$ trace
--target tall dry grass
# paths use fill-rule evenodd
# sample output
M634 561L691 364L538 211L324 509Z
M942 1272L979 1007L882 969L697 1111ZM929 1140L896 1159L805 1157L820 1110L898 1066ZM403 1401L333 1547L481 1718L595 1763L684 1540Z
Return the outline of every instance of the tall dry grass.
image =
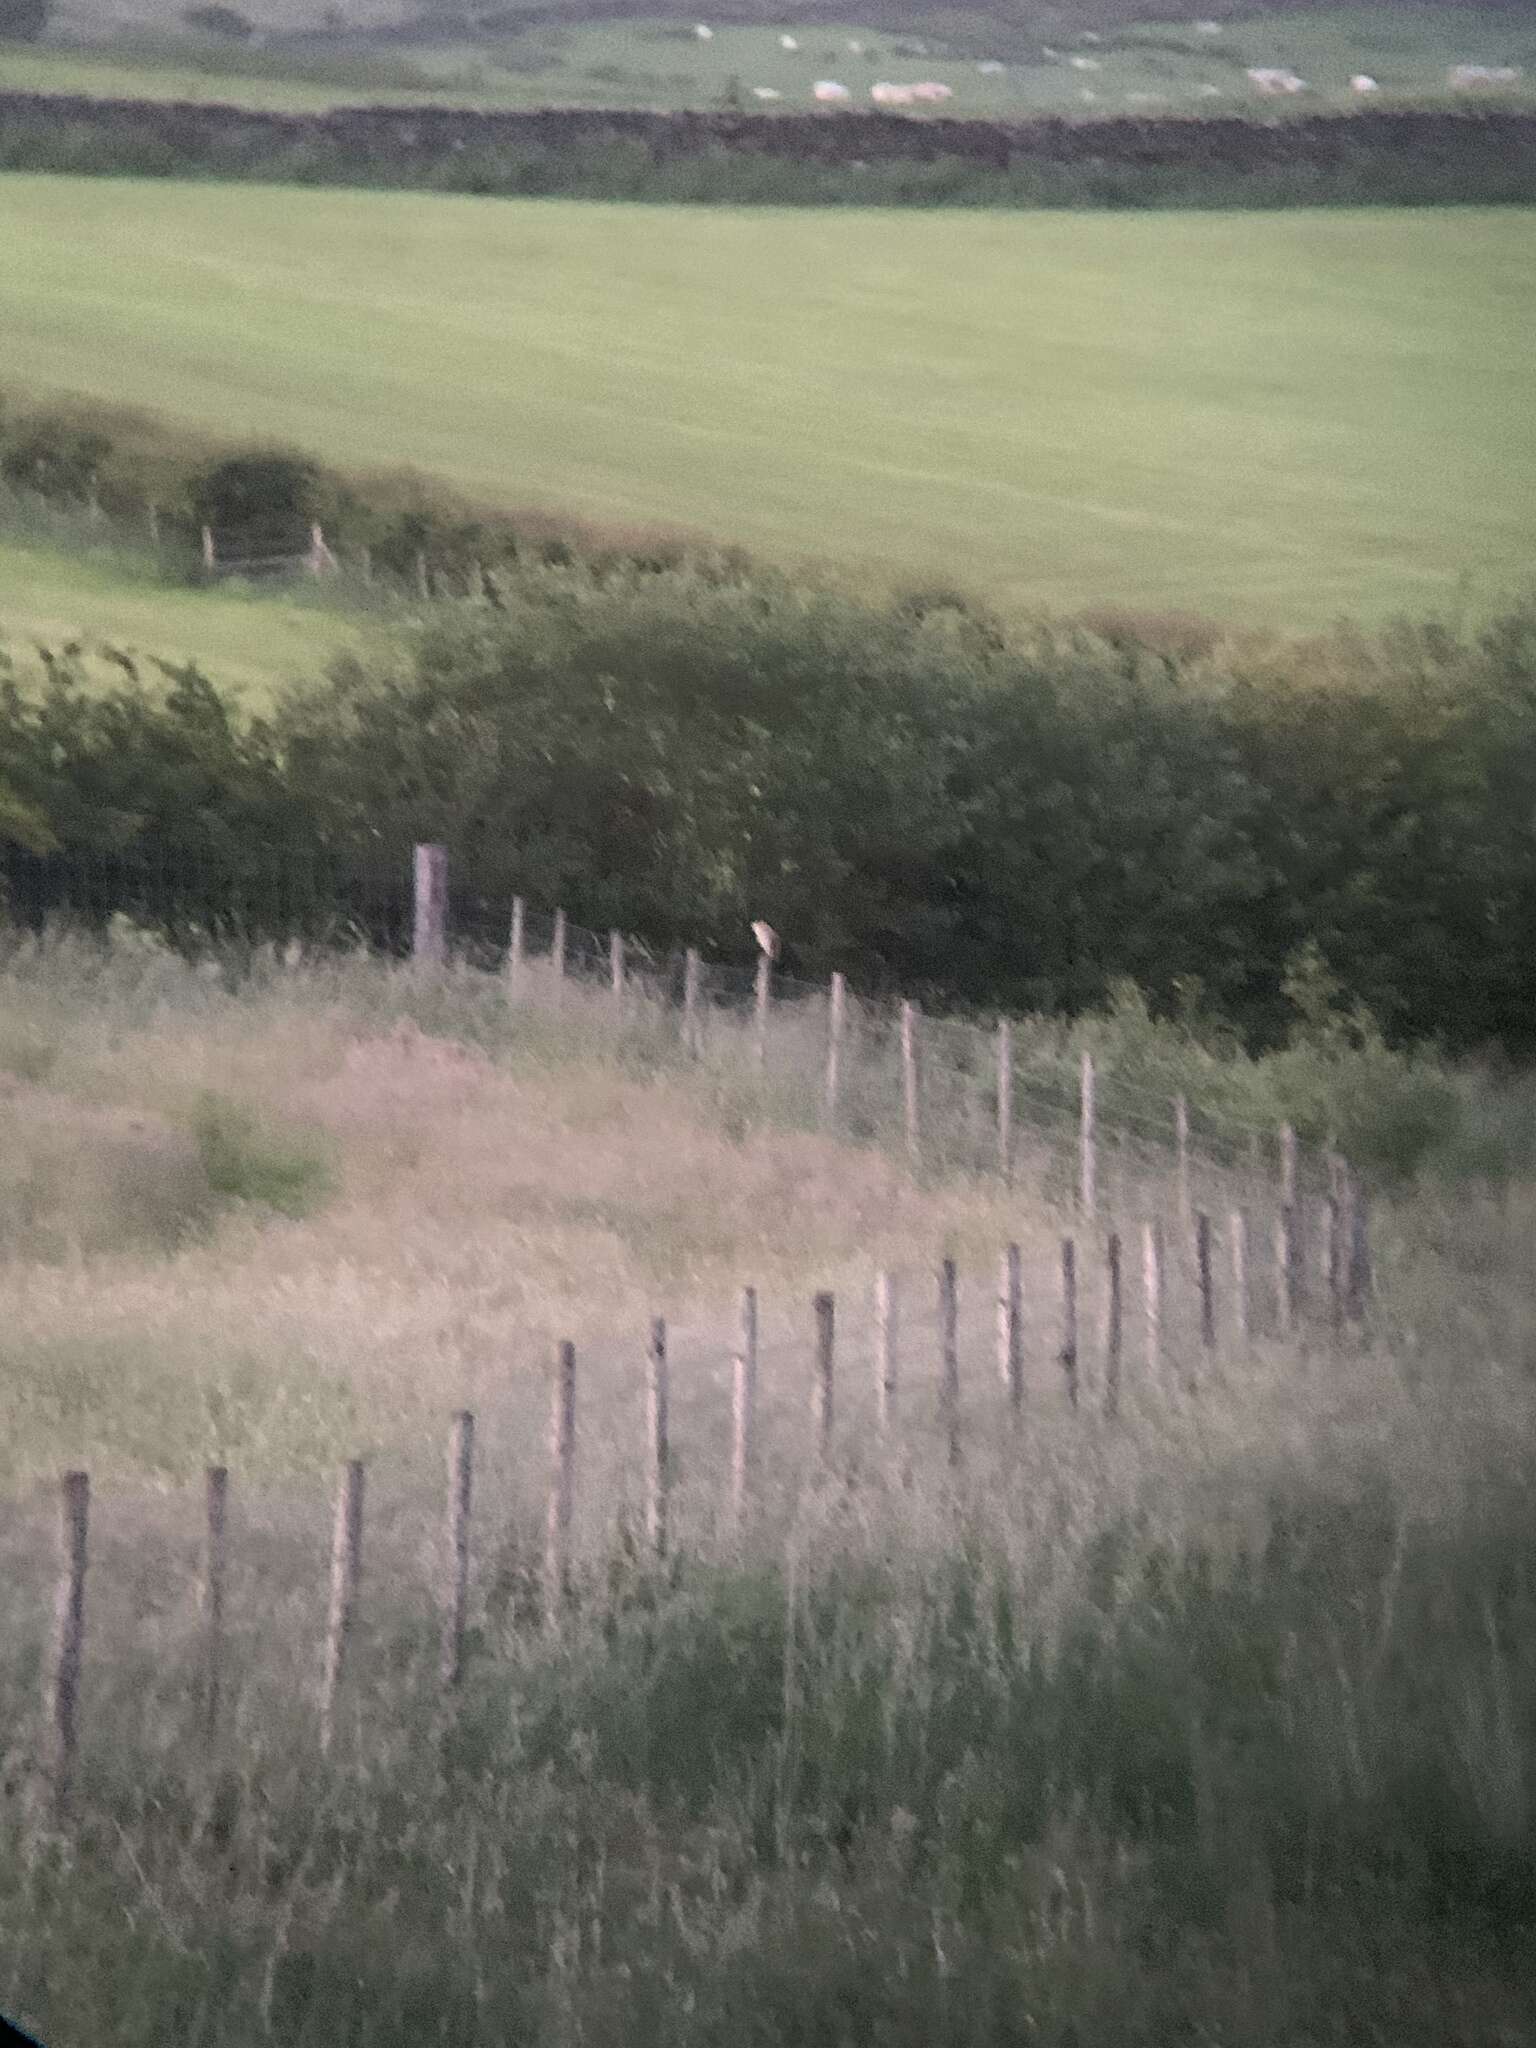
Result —
M1104 1415L1100 1230L1172 1210L1133 1159L1106 1176L1106 1216L1087 1230L1049 1197L1062 1175L1042 1158L1013 1191L817 1133L810 1056L754 1070L748 1034L721 1025L701 1063L678 1058L674 1021L581 988L511 1009L494 979L340 959L196 969L149 945L53 943L11 951L0 970L0 1412L4 1763L0 2002L58 2042L845 2042L1522 2041L1524 1953L1536 1904L1536 1584L1528 1192L1418 1189L1377 1205L1378 1296L1364 1331L1274 1333L1260 1259L1254 1340L1239 1343L1225 1297L1215 1354L1197 1344L1188 1266L1174 1242L1164 1360L1146 1362L1132 1262L1121 1415ZM39 1768L56 1472L78 1462L96 1479L80 1780L71 1818L54 1822ZM330 1472L350 1455L370 1460L363 1596L333 1756L315 1745ZM457 1405L481 1418L468 1672L451 1710L436 1686L444 1443ZM579 1451L572 1601L551 1631L539 1583L548 1351L558 1335L579 1345ZM218 1744L197 1741L199 1467L233 1468L228 1696ZM677 1476L674 1555L653 1561L640 1534L643 1338L652 1313L670 1318ZM746 1282L763 1295L761 1461L747 1530L724 1516L734 1300ZM1008 1238L1026 1250L1025 1404L1012 1425L994 1364L992 1272ZM949 1468L938 1411L934 1265L947 1252L961 1267L962 1463ZM809 1293L839 1298L838 1419L831 1465L818 1463L809 1404ZM877 1432L869 1282L882 1265L904 1282L898 1427ZM1051 1264L1064 1227L1083 1244L1083 1403L1066 1402ZM1210 1176L1203 1190L1252 1202L1260 1189Z

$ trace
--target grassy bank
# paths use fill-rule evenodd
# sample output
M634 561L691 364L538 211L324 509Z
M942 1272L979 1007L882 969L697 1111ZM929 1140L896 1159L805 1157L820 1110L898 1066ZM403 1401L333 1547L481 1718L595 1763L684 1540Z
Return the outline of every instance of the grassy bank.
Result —
M1462 577L1503 579L1522 563L1535 452L1529 427L1522 213L940 219L494 205L467 200L17 177L3 186L10 253L0 299L15 380L162 411L207 434L288 438L347 467L408 463L488 503L552 505L598 520L699 528L787 561L818 555L886 571L961 574L1005 608L1115 601L1289 627L1452 602Z
M1536 1879L1530 1800L1536 1636L1528 1190L1490 1198L1431 1174L1377 1207L1378 1290L1365 1339L1276 1341L1267 1317L1200 1355L1176 1257L1161 1364L1130 1345L1120 1417L1105 1418L1098 1235L1084 1230L1083 1406L1066 1404L1046 1271L1027 1293L1023 1422L1006 1430L991 1348L996 1247L1016 1237L1032 1276L1065 1222L1034 1182L912 1181L896 1155L807 1131L741 1042L689 1072L668 1039L573 988L559 1017L464 975L436 983L369 964L264 962L236 989L126 937L116 948L9 948L0 973L4 1435L0 2003L51 2043L205 2044L719 2042L1110 2048L1188 2038L1286 2048L1313 2041L1483 2048L1524 2039ZM79 1781L67 1824L34 1801L54 1502L42 1483L68 1461L97 1477ZM446 1717L436 1694L440 1462L448 1411L468 1402L481 1420L467 1674ZM333 1754L315 1745L329 1471L350 1454L370 1458L363 1589ZM582 1369L573 1599L557 1632L542 1626L538 1566L548 1342L574 1334ZM222 1738L200 1743L195 1476L214 1457L234 1468ZM675 1557L650 1563L637 1519L643 1331L658 1308L672 1315ZM762 1287L761 1424L754 1508L741 1541L718 1520L735 1288ZM929 1287L941 1248L961 1263L964 1459L945 1465ZM876 1263L909 1268L894 1439L875 1434L867 1288ZM821 1284L839 1289L839 1406L830 1467L812 1458L806 1295ZM1102 1226L1130 1227L1154 1193L1111 1183ZM1101 1028L1106 1069L1150 1050L1127 1021Z

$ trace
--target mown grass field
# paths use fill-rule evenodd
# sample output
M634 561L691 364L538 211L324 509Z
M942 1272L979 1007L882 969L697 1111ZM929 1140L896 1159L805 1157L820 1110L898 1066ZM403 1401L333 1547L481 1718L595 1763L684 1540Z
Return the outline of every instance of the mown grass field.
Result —
M316 604L294 602L277 593L240 590L226 586L212 590L178 589L114 552L85 556L0 539L0 643L27 673L36 670L35 647L59 648L79 640L92 652L105 645L141 663L152 679L151 657L170 662L195 661L230 694L257 709L288 679L318 674L332 654L358 637L359 622ZM102 677L121 680L121 670L102 660Z
M1347 101L1351 74L1373 75L1387 98L1443 96L1450 67L1458 63L1515 64L1525 73L1512 90L1529 92L1536 72L1536 32L1510 11L1454 8L1328 8L1224 21L1216 34L1201 33L1188 18L1076 29L936 16L929 31L914 14L899 32L858 20L711 23L707 5L696 18L713 32L701 40L690 16L583 22L578 10L517 28L505 20L469 35L461 22L406 42L371 39L361 25L315 36L316 22L252 6L247 13L273 33L261 44L231 46L180 34L180 12L168 9L159 42L121 36L94 47L0 48L0 88L130 97L206 99L298 111L362 99L500 106L596 105L698 108L719 104L733 85L747 107L809 106L816 79L835 79L865 106L872 83L937 80L953 90L944 112L1005 117L1047 112L1230 111L1259 103L1247 67L1291 68L1307 82L1309 105ZM86 11L72 17L78 32L111 33Z
M794 563L817 558L894 577L962 577L1008 608L1106 601L1187 608L1279 626L1453 605L1462 591L1513 582L1528 562L1536 445L1529 335L1536 323L1530 213L1477 211L1122 217L701 211L16 176L0 187L0 322L15 383L140 406L220 436L288 439L348 467L411 465L489 501L704 532Z

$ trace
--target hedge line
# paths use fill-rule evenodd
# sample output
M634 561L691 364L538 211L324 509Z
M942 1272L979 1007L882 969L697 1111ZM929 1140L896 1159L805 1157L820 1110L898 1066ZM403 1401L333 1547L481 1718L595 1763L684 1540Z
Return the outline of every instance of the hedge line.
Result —
M0 93L0 168L131 175L204 175L300 183L405 187L500 195L819 204L952 204L1095 207L1510 203L1536 200L1536 114L1507 108L1372 111L1263 118L1049 119L1012 123L862 113L758 115L547 109L485 113L448 109L349 108L302 116L207 104L112 101L77 96Z
M450 844L462 915L501 936L513 891L589 925L749 958L748 921L764 916L786 936L790 971L901 989L943 1004L1066 1012L1094 1007L1127 976L1165 1013L1196 1010L1237 1027L1253 1046L1277 1043L1293 1018L1286 981L1308 953L1396 1039L1536 1049L1536 604L1471 637L1423 626L1251 652L1148 644L1150 633L1043 626L1014 632L941 591L882 608L760 576L725 585L693 574L521 569L506 579L500 606L445 606L395 653L353 658L249 728L195 672L180 671L168 696L132 679L104 696L59 655L46 691L0 690L0 825L17 902L40 912L95 859L132 857L144 916L185 915L189 877L209 919L231 915L253 934L280 932L403 879L414 839ZM332 878L300 904L293 879L301 870Z

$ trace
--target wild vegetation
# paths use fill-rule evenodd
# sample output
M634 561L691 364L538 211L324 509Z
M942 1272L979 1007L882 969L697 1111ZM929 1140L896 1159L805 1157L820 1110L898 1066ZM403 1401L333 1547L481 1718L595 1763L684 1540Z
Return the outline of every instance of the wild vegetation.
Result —
M914 1183L892 1158L798 1128L780 1077L740 1054L692 1068L639 1008L620 1027L574 986L558 1018L468 971L434 979L363 960L231 961L229 982L124 931L110 944L8 942L0 974L7 1504L1 1517L6 1789L0 1809L0 2003L51 2043L498 2042L948 2044L1372 2041L1477 2048L1524 2039L1536 1861L1529 1794L1535 1697L1527 1193L1486 1193L1433 1167L1377 1212L1378 1298L1366 1344L1231 1344L1198 1370L1180 1342L1153 1373L1135 1355L1118 1421L1105 1420L1095 1338L1076 1415L1054 1364L1050 1302L1030 1300L1024 1425L1001 1430L980 1287L966 1326L965 1459L948 1473L932 1429L931 1337L916 1309L905 1345L899 1458L873 1436L859 1314L873 1263L986 1267L1005 1235L1046 1244L1063 1225L1032 1184ZM35 1796L52 1475L67 1461L96 1477L79 1784L62 1826ZM314 1738L328 1470L349 1454L370 1458L364 1582L338 1738L324 1759ZM572 1333L582 1364L575 1582L558 1631L544 1628L535 1561L547 1342ZM451 1711L439 1706L433 1577L447 1412L468 1402L482 1420L467 1671ZM712 1525L731 1291L749 1278L764 1290L762 1469L746 1538ZM658 1306L675 1318L676 1551L654 1563L634 1518L641 1333ZM233 1468L224 1738L201 1742L193 1478L211 1457ZM812 1285L839 1288L845 1382L833 1466L808 1464L803 1305ZM1185 1031L1130 1018L1093 1027L1107 1066L1149 1056L1189 1076L1221 1067ZM1302 1030L1285 1060L1348 1097L1379 1087L1384 1063Z

